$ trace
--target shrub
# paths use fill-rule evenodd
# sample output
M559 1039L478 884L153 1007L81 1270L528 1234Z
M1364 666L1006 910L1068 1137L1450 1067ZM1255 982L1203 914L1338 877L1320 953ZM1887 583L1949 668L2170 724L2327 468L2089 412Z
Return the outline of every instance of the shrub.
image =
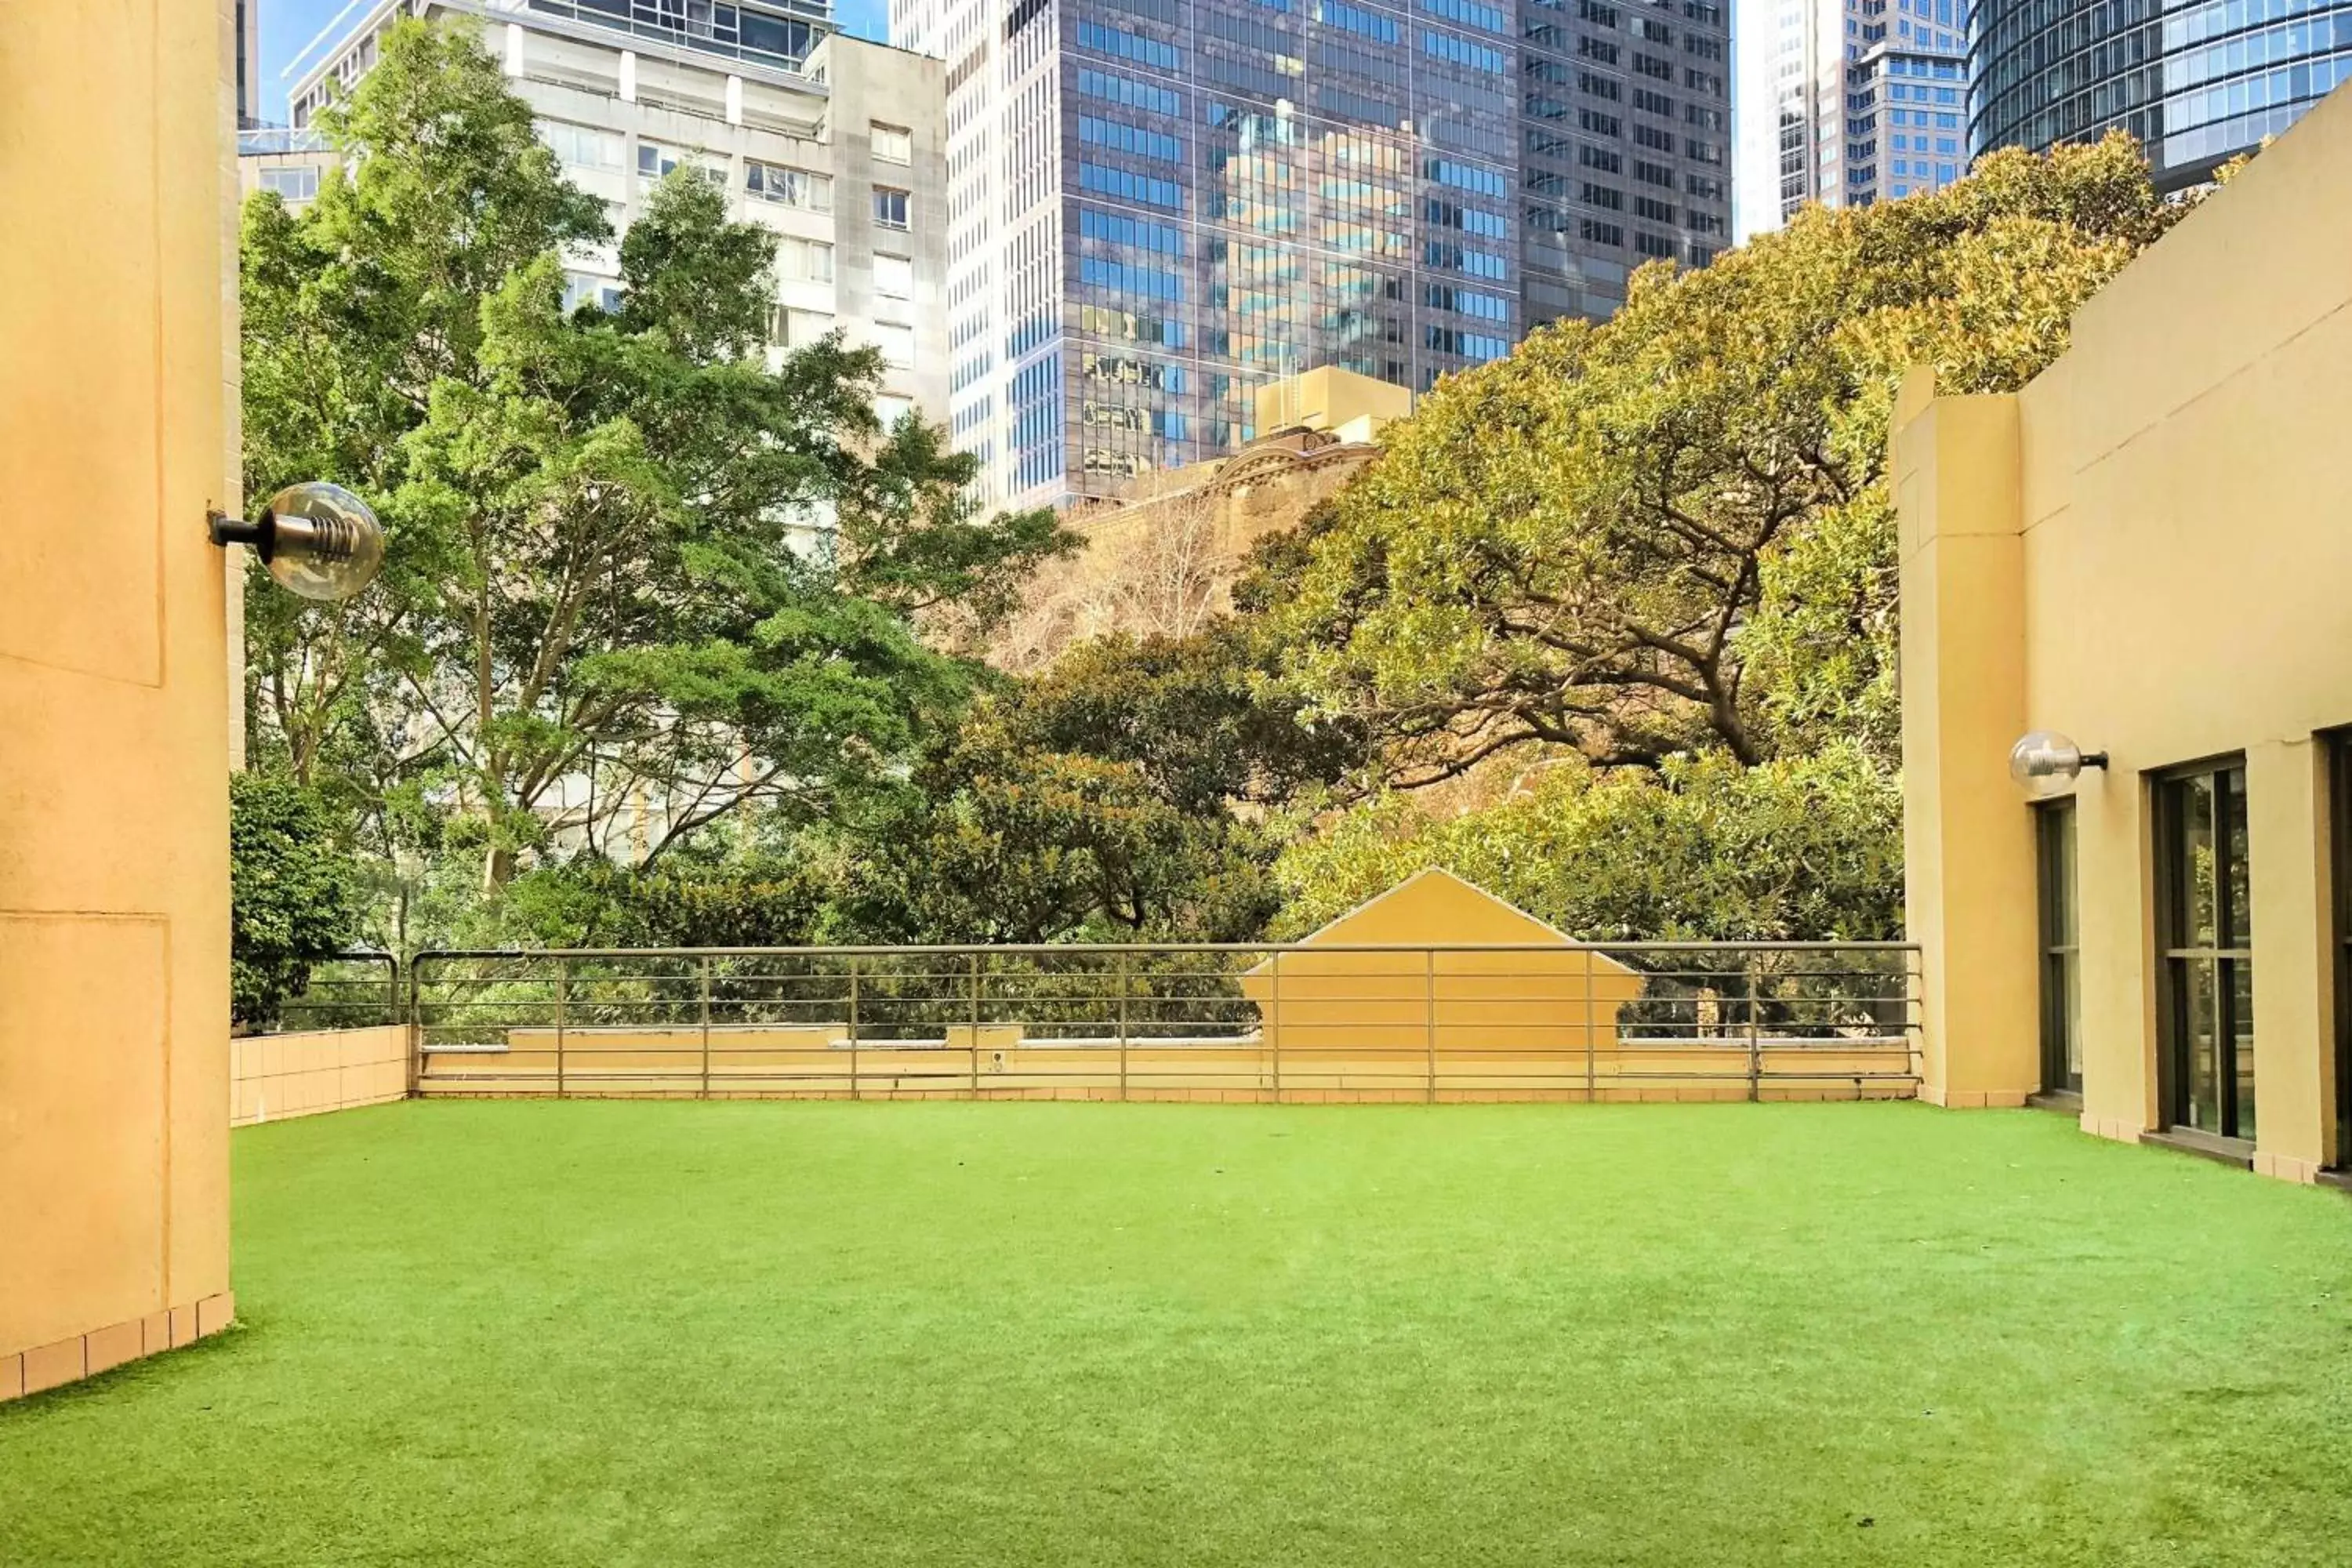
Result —
M232 1018L237 1026L258 1029L275 1023L286 998L301 991L313 964L346 950L357 935L361 904L359 867L340 841L335 818L314 792L282 775L246 773L231 779L232 938Z

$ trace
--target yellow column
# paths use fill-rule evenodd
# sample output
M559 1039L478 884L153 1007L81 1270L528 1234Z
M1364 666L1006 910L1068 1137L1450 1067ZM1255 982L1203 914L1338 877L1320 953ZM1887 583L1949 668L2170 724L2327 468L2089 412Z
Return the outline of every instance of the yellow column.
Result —
M2011 396L1936 398L1931 374L1915 371L1899 400L1890 457L1900 525L1907 929L1923 949L1923 1098L1953 1108L2020 1105L2038 1086L2037 911L2031 814L2007 773L2007 752L2024 729L2024 613L2017 402Z
M2327 834L2312 830L2329 820L2323 748L2306 736L2249 746L2246 756L2253 952L2257 1172L2307 1183L2329 1158L2336 1056L2333 1035L2335 975Z
M230 5L186 0L11 5L0 26L0 179L16 242L0 247L0 1398L39 1389L213 1331L228 1319L227 1094L226 595L223 558L205 537L207 508L236 509L235 484Z

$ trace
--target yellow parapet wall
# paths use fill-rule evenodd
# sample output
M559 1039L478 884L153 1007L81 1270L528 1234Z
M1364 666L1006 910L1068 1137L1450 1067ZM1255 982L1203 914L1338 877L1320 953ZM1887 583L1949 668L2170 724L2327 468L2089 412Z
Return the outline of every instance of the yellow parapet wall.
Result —
M509 1027L500 1045L427 1047L418 1087L431 1095L915 1099L957 1098L1331 1101L1593 1100L1903 1098L1915 1091L1908 1037L1831 1037L1815 1044L1740 1037L1738 1027L1625 1036L1622 1012L1644 994L1645 976L1443 870L1427 870L1236 977L1248 1009L1242 1018L1187 1039L1148 1026L1122 1037L1072 1039L1012 1023L946 1026L930 1041L856 1039L846 1018L793 1025ZM1693 1018L1721 1000L1687 997Z
M1451 1056L1480 1046L1538 1053L1596 1053L1615 1050L1619 1010L1642 994L1643 981L1636 973L1447 871L1427 869L1306 937L1302 945L1360 951L1287 952L1245 973L1241 983L1283 1054L1303 1064L1318 1055L1380 1051ZM1436 944L1517 944L1494 952L1436 951ZM1386 944L1399 951L1360 951Z
M239 1038L231 1043L231 1126L236 1127L388 1102L406 1097L410 1068L409 1030L404 1025L301 1032Z
M1601 1046L1521 1044L1507 1034L1426 1047L1326 1046L1279 1051L1262 1036L1179 1044L1025 1040L1017 1026L985 1026L975 1050L969 1027L950 1031L948 1044L848 1046L845 1025L711 1028L707 1038L698 1027L566 1029L511 1029L505 1047L427 1050L419 1091L434 1097L805 1099L1024 1099L1318 1102L1526 1100L1611 1101L1910 1098L1913 1090L1908 1045L1703 1045L1612 1040Z

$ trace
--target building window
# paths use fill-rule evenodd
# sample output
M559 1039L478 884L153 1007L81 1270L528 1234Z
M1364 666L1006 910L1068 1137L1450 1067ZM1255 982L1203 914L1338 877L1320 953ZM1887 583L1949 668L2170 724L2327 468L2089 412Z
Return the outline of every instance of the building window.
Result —
M2252 963L2244 773L2242 760L2161 776L2156 783L2163 994L2160 1083L2167 1122L2173 1128L2221 1138L2251 1140L2255 1136Z
M641 180L658 180L682 166L723 187L726 178L725 168L715 163L705 154L673 148L642 138L637 144L637 168Z
M286 165L262 168L259 172L260 188L278 194L287 204L307 202L317 198L320 171L317 165Z
M2038 867L2041 998L2042 1087L2045 1092L2082 1092L2081 988L2076 872L2077 820L2075 802L2068 798L2043 803L2035 809Z
M906 129L874 122L869 125L872 157L878 162L908 165L911 161L911 132Z
M816 212L832 211L832 183L830 177L775 164L747 160L745 166L745 189L752 197L783 205Z
M787 308L776 303L769 308L769 342L777 347L803 348L814 343L835 329L835 320L830 314Z
M834 279L834 247L823 242L784 236L780 241L777 253L777 273L782 280L796 282L831 283Z
M912 368L915 363L914 329L909 325L877 323L872 328L876 344L882 352L886 363L895 368Z
M910 195L907 191L877 185L873 192L875 222L878 226L904 230L909 227Z
M553 151L561 162L574 167L617 172L624 168L624 142L620 136L584 126L556 121L541 120L535 123L540 140Z
M911 258L877 253L873 259L874 291L877 299L902 301L910 301L914 294L914 278Z

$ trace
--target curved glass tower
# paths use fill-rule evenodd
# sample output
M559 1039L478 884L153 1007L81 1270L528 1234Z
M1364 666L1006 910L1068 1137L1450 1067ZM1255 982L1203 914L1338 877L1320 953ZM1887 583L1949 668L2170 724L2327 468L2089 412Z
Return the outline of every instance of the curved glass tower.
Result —
M2055 143L2094 140L2113 127L2129 131L2144 142L2159 185L2169 190L2201 181L2216 165L2282 132L2352 71L2352 3L2294 0L1977 0L1970 45L1975 86L1970 142L1979 153L2011 144L2041 151Z

